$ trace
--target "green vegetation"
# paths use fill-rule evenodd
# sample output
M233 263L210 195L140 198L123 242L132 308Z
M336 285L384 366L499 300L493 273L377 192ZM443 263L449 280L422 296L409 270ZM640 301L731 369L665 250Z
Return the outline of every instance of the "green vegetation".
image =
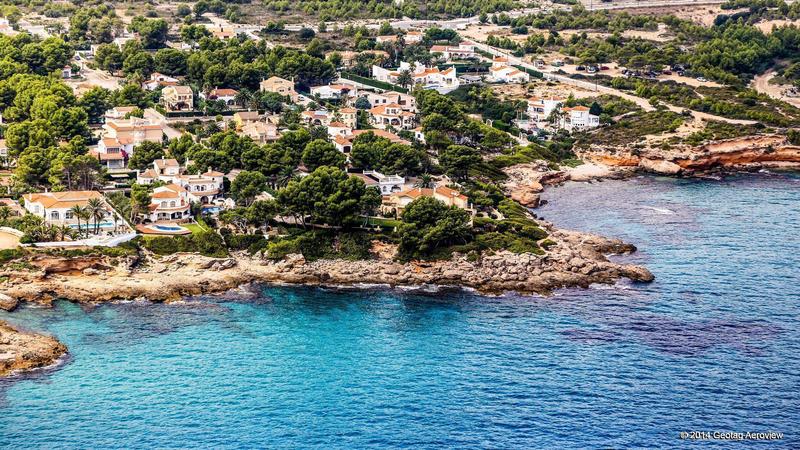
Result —
M205 256L216 257L226 257L228 253L225 243L221 236L215 232L200 232L185 236L165 236L145 237L142 241L142 246L146 249L158 255L167 255L179 252L196 252Z
M407 0L401 3L390 0L377 0L367 3L357 0L301 0L292 2L285 0L265 0L265 5L274 11L286 14L314 15L325 21L336 19L369 18L400 18L405 16L417 19L431 19L447 17L466 17L484 13L489 13L514 9L519 4L513 0L437 0L433 1Z
M706 125L703 130L693 133L684 139L685 143L696 146L706 142L718 140L737 138L743 136L754 135L764 131L762 126L730 124L725 122L709 121Z
M640 142L647 135L657 135L674 132L685 120L685 116L666 110L657 110L646 112L639 112L632 114L609 126L602 129L602 139L603 145L612 146L621 146ZM578 139L575 146L582 147L590 146L593 140L589 134Z
M740 89L729 87L717 88L705 86L695 87L672 81L658 81L635 79L614 78L610 83L615 88L634 91L636 95L657 101L661 101L680 107L736 119L744 119L758 121L768 126L791 127L800 125L800 109L781 101L773 99L765 94L761 94L751 89Z

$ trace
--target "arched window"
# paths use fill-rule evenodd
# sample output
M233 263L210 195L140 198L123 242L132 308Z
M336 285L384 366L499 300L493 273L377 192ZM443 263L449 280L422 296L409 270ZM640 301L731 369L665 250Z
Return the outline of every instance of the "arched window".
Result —
M176 202L175 201L171 201L170 203L170 207L173 208L176 206Z

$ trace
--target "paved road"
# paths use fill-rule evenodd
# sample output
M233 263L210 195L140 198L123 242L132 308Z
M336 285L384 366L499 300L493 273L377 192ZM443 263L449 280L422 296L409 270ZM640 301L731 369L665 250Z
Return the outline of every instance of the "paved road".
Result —
M654 111L655 109L648 100L614 88L585 80L578 80L562 75L544 72L545 79L556 81L565 84L571 85L605 94L611 94L632 101L646 111ZM509 64L520 66L530 70L542 71L540 69L536 69L533 65L503 50L481 43L475 42L476 47L481 50L496 56L502 56L508 58ZM706 120L711 120L743 125L755 124L757 121L747 120L731 119L702 112L690 110L695 118ZM679 113L688 109L664 103L662 103L665 107L671 111Z

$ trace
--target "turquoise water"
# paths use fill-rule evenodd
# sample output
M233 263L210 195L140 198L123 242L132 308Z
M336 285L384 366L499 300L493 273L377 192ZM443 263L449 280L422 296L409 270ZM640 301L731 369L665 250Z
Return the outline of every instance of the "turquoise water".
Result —
M621 260L645 264L656 274L656 282L562 291L549 298L515 296L488 298L463 292L343 291L307 288L267 287L171 305L128 303L86 308L60 301L53 310L26 307L0 317L30 329L50 331L69 346L72 355L60 367L0 383L0 446L6 448L552 448L798 448L800 408L800 239L797 234L800 176L788 174L754 174L716 182L646 178L590 184L570 184L545 194L550 203L537 212L558 225L623 237L640 246L640 252ZM772 442L681 441L678 432L689 431L784 432L783 440Z

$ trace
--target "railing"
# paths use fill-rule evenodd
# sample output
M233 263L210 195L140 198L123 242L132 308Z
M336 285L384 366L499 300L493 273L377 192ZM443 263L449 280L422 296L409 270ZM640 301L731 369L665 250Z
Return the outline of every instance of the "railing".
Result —
M403 93L408 93L408 89L403 88L399 86L389 83L383 82L369 78L363 77L352 73L346 72L342 72L339 77L342 78L353 81L380 89L387 90Z

